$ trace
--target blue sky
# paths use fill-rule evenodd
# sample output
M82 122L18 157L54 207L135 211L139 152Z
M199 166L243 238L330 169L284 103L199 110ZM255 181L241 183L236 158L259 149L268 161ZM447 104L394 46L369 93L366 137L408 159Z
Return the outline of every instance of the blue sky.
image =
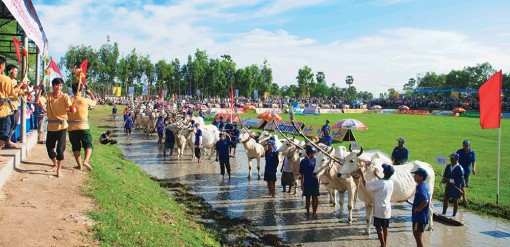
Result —
M380 0L365 1L343 0L332 1L324 0L199 0L169 1L73 0L63 1L33 0L49 41L49 50L51 57L60 58L70 45L85 44L97 48L106 41L106 36L119 43L121 51L126 54L134 48L142 54L149 55L153 60L178 58L183 61L197 49L206 50L210 57L218 57L224 54L230 54L239 67L255 64L261 64L266 58L273 69L274 82L283 85L294 84L298 69L308 64L314 72L325 71L327 83L345 86L345 77L350 74L355 78L354 84L359 90L370 91L377 95L391 87L398 89L410 78L428 71L443 73L489 61L496 69L510 70L510 18L506 17L510 7L510 1L456 1Z

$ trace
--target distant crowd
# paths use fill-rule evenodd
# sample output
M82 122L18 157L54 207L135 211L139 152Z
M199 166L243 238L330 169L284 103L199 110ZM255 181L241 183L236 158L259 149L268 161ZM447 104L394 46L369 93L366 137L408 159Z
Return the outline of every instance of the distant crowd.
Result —
M316 106L323 109L362 108L370 108L374 106L380 106L384 109L396 109L403 105L407 106L411 109L428 110L451 110L458 107L475 111L479 110L479 100L471 95L464 97L440 97L436 96L430 97L425 96L411 97L404 97L392 99L379 99L350 101L340 97L308 98L268 97L264 99L259 98L255 99L243 97L236 97L233 104L237 107L241 107L247 104L253 105L258 108L283 108L296 104L301 107ZM170 101L182 106L186 104L204 105L210 108L229 108L231 103L231 98L206 98L198 99L188 96L183 96L178 98L168 99L165 101ZM106 97L98 100L98 104L103 105L127 105L131 103L131 99L124 97ZM503 100L502 105L503 111L510 111L510 96ZM153 97L152 103L163 102L156 97ZM141 98L136 98L134 103L142 101Z

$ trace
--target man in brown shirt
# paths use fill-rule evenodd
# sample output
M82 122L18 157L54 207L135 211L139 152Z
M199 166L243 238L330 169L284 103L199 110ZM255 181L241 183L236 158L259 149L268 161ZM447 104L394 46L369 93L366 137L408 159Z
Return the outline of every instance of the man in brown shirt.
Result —
M68 125L67 120L67 112L72 103L70 97L67 95L62 93L62 89L64 82L62 78L56 78L52 80L52 86L53 92L46 95L48 96L41 96L41 91L38 92L35 102L42 106L46 105L48 121L46 146L49 158L53 161L53 167L46 171L57 171L57 177L62 177L61 168L64 157L64 153L66 145L66 134Z
M96 101L94 96L89 89L84 90L91 98L84 98L77 83L75 83L71 86L74 94L73 106L77 108L75 112L68 112L68 118L69 128L68 126L69 139L72 145L72 149L77 165L77 169L81 170L83 166L90 171L92 169L89 163L93 148L92 139L88 122L88 110L89 106L96 106ZM85 156L82 164L81 155L81 150L82 146L85 151Z
M0 149L4 147L7 141L10 137L11 129L11 116L13 112L13 109L11 101L13 100L17 100L17 93L13 86L11 79L7 76L4 73L6 66L6 62L5 58L0 56ZM0 162L5 162L6 158L0 155ZM16 90L19 91L19 88Z

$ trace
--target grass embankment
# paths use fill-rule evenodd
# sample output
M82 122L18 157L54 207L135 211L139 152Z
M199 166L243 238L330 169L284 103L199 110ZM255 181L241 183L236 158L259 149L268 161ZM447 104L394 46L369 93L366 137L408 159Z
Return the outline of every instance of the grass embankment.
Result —
M90 112L91 128L95 149L91 160L94 169L91 173L85 193L93 198L98 206L97 210L90 212L91 217L96 223L94 227L94 238L101 241L101 245L112 246L219 246L214 232L207 230L201 225L196 223L193 218L186 213L185 206L176 202L168 195L166 190L153 180L134 163L123 158L122 151L114 145L103 145L98 142L98 138L104 130L97 125L105 125L105 116L109 116L112 107L98 107Z
M498 130L494 129L481 130L478 118L428 116L397 114L376 114L366 113L364 114L323 114L315 116L296 115L296 120L310 124L324 124L326 119L330 119L333 124L340 119L353 118L359 120L367 125L368 131L352 131L357 140L365 150L378 149L389 154L397 144L397 138L402 137L406 139L406 145L410 151L410 160L420 160L431 164L436 172L436 179L435 198L442 199L444 188L439 182L445 168L435 164L435 156L448 156L462 147L462 141L466 139L471 140L471 147L475 151L477 160L476 164L477 175L471 175L470 182L470 188L465 189L470 204L465 207L474 211L508 219L510 219L510 170L507 166L510 162L510 143L506 142L510 136L510 120L502 119L502 127L500 190L499 204L496 205L496 190ZM248 113L240 117L256 117L258 114ZM334 146L341 145L348 147L349 143L334 142ZM282 112L281 117L288 122L288 115Z

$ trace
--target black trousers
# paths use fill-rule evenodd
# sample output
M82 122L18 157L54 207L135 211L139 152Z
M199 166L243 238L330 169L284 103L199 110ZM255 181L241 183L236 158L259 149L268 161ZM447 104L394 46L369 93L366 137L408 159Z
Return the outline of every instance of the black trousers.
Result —
M51 159L55 158L58 160L64 160L64 153L66 146L66 137L67 129L63 129L65 130L55 131L47 131L46 146L49 158ZM55 152L55 148L56 146L56 150Z
M225 159L227 160L219 160L220 167L221 173L221 175L224 175L225 173L225 167L227 171L227 174L230 174L231 168L230 170L230 166L229 159Z

